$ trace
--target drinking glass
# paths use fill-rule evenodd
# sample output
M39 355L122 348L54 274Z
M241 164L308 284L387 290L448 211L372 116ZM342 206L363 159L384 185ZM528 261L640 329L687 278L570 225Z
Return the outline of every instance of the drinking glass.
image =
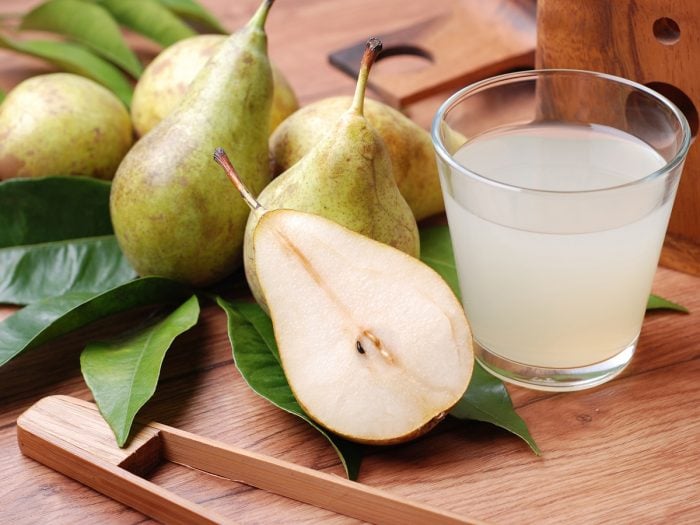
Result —
M602 73L573 70L536 70L503 75L478 82L455 93L439 108L433 123L432 132L463 304L473 332L476 358L488 371L509 382L536 389L562 391L587 388L603 383L621 372L633 357L686 153L690 143L690 129L682 112L664 97L643 85Z

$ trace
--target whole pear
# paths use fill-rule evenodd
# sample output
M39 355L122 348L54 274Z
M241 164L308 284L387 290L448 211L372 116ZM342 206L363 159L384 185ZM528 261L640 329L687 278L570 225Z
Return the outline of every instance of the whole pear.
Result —
M146 68L135 86L131 110L131 114L134 126L139 136L143 136L174 109L182 98L190 84L207 61L226 39L227 35L197 35L180 41L162 51ZM272 63L273 95L270 117L270 132L276 128L284 119L299 108L299 103L293 90L281 71Z
M112 186L110 201L111 216L118 242L127 258L139 274L163 276L197 286L205 286L221 279L240 266L244 231L249 210L211 159L211 150L224 143L236 153L235 159L241 176L254 192L259 192L270 179L267 142L269 115L272 96L272 83L264 25L272 0L264 0L248 24L229 37L201 70L177 108L134 146L119 167Z
M398 187L414 213L417 221L444 211L444 207L433 146L428 132L400 112L378 101L367 99L365 103L365 116L384 141L388 149ZM290 116L277 127L270 139L270 147L273 160L275 173L283 172L293 165L311 149L329 130L349 105L351 97L339 96L320 100L305 106Z
M69 73L53 73L32 77L22 82L11 91L0 107L0 180L16 177L37 177L53 175L81 175L104 179L112 179L120 162L133 143L133 132L128 111L116 96L102 86L87 78Z
M355 93L350 105L328 132L300 161L270 183L258 196L259 203L269 210L284 208L318 214L354 231L399 249L416 258L419 254L419 239L417 225L410 208L400 193L394 179L390 157L382 140L363 115L366 82L371 66L381 49L381 41L370 38L364 55ZM259 216L251 214L247 223L244 250L245 272L251 291L261 306L267 307L256 274L253 235Z

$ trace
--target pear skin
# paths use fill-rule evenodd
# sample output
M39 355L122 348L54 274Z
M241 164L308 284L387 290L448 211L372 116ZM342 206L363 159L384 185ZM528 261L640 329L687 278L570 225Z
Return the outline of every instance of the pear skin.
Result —
M259 203L267 209L287 208L318 214L361 234L397 248L416 258L419 254L419 238L417 226L411 210L399 191L393 176L391 160L384 143L363 115L364 92L369 68L380 48L368 46L354 98L351 105L324 137L297 163L270 183L258 196ZM264 296L261 292L255 270L255 251L251 239L259 217L252 213L247 223L244 256L246 277L254 297L265 308Z
M375 100L367 99L365 103L365 116L384 141L388 149L396 181L399 189L411 208L417 221L444 212L444 207L434 151L429 133L399 111ZM270 147L275 173L280 173L288 169L302 158L328 131L351 103L351 97L339 96L320 100L303 107L283 121L270 137Z
M133 133L128 111L115 95L102 86L87 78L69 73L54 73L31 77L15 87L0 106L0 180L16 177L36 177L56 175L81 175L104 179L112 179L120 162L133 143Z
M131 110L133 125L139 136L143 136L177 107L194 78L223 42L227 39L227 35L197 35L180 41L162 51L146 68L135 87ZM273 83L273 97L270 115L270 133L274 130L281 122L299 108L299 103L291 86L278 67L271 63Z
M236 269L241 263L243 237L248 209L226 178L210 160L210 151L223 144L235 151L240 174L252 191L259 192L270 179L267 143L269 118L272 95L272 82L264 25L272 0L265 0L247 25L229 37L201 70L177 108L134 146L122 162L114 179L110 199L111 215L117 239L125 255L140 275L159 275L197 286L204 286L218 281Z

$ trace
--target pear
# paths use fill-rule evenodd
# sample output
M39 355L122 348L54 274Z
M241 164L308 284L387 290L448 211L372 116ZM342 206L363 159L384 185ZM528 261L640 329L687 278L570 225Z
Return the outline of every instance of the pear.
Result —
M238 149L237 161L241 175L254 192L259 192L270 179L267 143L269 115L272 96L272 84L264 25L272 0L265 0L247 25L229 37L201 70L178 107L149 133L136 143L119 167L113 183L110 198L111 215L117 240L128 260L140 275L159 275L197 286L205 286L224 278L240 265L244 230L249 211L225 177L209 160L209 152L220 143Z
M255 265L261 288L267 300L283 370L295 397L308 415L320 425L350 440L372 444L393 444L417 437L435 426L463 396L470 382L474 360L471 332L463 308L445 281L424 263L394 248L366 237L318 215L287 209L267 210L243 185L222 149L217 149L215 159L226 171L258 218L252 239L256 251Z
M429 133L399 111L375 100L367 99L365 103L365 116L384 141L389 151L396 181L399 189L411 208L417 221L444 211L444 206L434 151ZM275 173L283 172L296 163L324 136L347 107L351 97L339 96L320 100L303 107L283 121L270 137L270 147Z
M112 179L120 162L133 143L133 132L128 111L115 95L102 86L87 78L69 73L54 73L31 77L17 85L8 95L0 107L0 180L16 177L37 177L53 175L81 175L104 179Z
M143 136L175 108L186 92L190 84L207 61L228 37L224 35L197 35L180 41L162 51L146 68L135 86L131 110L133 125L139 136ZM269 131L273 130L288 116L300 107L293 90L281 71L272 63L273 95Z
M395 247L413 256L419 256L419 236L417 226L411 210L400 193L393 176L391 162L385 145L363 115L365 89L370 68L381 49L381 41L370 38L363 57L355 95L350 108L345 111L323 139L314 146L300 161L270 183L257 198L267 209L288 208L319 214L362 234ZM251 238L257 222L256 214L252 214L247 222L244 255L246 277L254 297L265 309L265 300L258 285L254 261L255 253Z

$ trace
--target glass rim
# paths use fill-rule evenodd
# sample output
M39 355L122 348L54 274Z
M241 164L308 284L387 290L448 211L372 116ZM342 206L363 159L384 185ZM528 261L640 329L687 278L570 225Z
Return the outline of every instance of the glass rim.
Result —
M668 98L647 86L625 78L601 72L577 69L557 68L555 69L536 69L506 73L484 79L468 85L455 92L440 105L433 119L430 133L434 148L439 156L453 168L481 182L505 189L521 192L531 192L537 194L584 194L602 192L642 185L673 171L684 161L691 143L691 133L689 124L683 112ZM443 115L459 101L467 96L477 93L494 85L543 76L566 74L598 78L627 86L649 96L670 110L680 124L683 139L676 154L660 168L638 179L622 184L600 188L580 190L553 190L529 188L497 181L476 172L458 163L446 149L440 133L440 124L445 120Z

